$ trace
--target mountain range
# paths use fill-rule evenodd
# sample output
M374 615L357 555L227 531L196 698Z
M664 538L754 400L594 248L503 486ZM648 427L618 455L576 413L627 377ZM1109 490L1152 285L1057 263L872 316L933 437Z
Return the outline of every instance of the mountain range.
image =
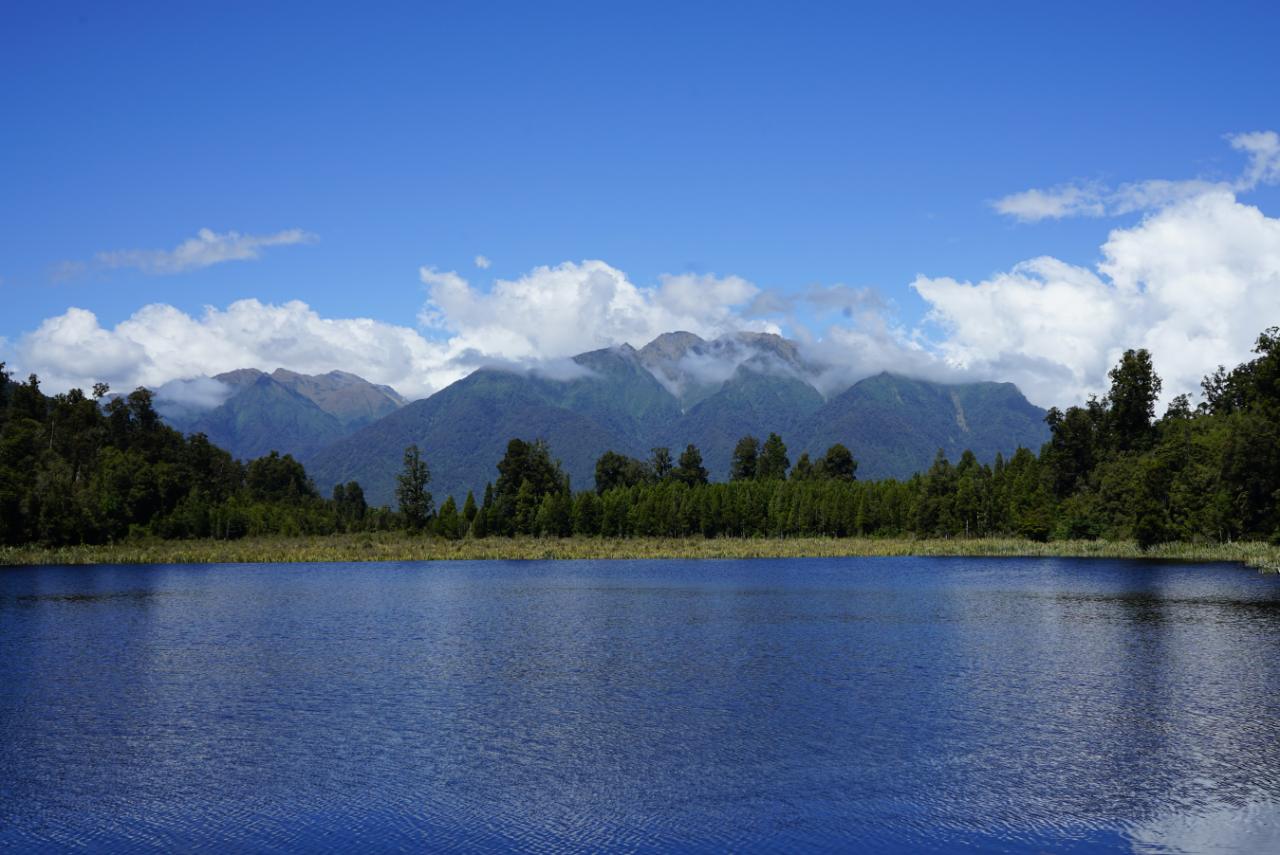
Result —
M482 368L431 396L409 404L302 457L321 489L350 480L360 481L371 503L394 503L394 483L406 445L417 444L432 468L431 490L440 498L480 490L497 476L495 467L511 437L545 438L578 489L593 486L595 461L606 449L646 459L654 446L668 446L676 456L689 442L698 446L713 480L726 479L734 446L743 435L781 434L793 463L805 451L815 458L837 441L847 445L859 461L859 478L906 477L929 466L939 448L954 459L967 448L985 461L1023 446L1038 449L1048 436L1043 410L1029 403L1012 383L941 384L887 373L870 377L827 397L816 386L819 368L806 362L792 341L769 334L739 334L708 341L688 332L666 333L639 350L627 345L588 352L572 358L573 374Z
M804 451L816 458L837 441L849 447L859 462L859 478L907 477L928 467L939 448L954 459L967 448L986 461L1022 446L1038 449L1048 436L1043 413L1009 383L943 384L886 373L866 378L845 389L818 391L822 367L807 363L794 343L777 335L741 333L708 341L688 332L666 333L638 350L626 345L583 353L552 373L484 367L425 399L408 403L392 389L340 371L319 375L245 369L200 379L203 405L193 406L175 391L158 390L157 407L167 420L186 432L202 432L243 460L277 450L300 458L322 491L352 479L361 483L370 502L394 505L394 488L406 446L417 443L432 470L431 490L439 497L483 491L511 437L545 438L578 489L593 486L595 461L607 449L644 459L655 446L668 446L676 457L687 444L697 445L713 480L726 479L734 446L743 435L781 434L793 463Z
M328 445L404 406L405 400L390 387L373 384L351 373L336 371L321 375L304 375L281 368L269 374L255 369L242 369L200 379L204 407L193 405L175 389L162 387L157 392L156 409L174 426L188 433L201 432L240 459L251 459L276 450L304 459Z

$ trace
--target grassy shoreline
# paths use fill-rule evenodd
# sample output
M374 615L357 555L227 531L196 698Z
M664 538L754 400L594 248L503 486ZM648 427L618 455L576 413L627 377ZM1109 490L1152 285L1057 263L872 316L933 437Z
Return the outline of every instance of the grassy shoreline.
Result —
M1058 541L1046 543L1006 538L957 539L859 538L645 538L623 539L575 538L559 539L503 538L451 541L386 532L327 536L253 538L234 541L197 540L181 541L144 540L97 546L0 548L0 565L175 564L196 563L394 562L399 561L540 559L733 558L938 556L1143 558L1163 560L1240 562L1267 572L1280 572L1280 548L1260 542L1217 544L1166 543L1143 553L1132 541Z

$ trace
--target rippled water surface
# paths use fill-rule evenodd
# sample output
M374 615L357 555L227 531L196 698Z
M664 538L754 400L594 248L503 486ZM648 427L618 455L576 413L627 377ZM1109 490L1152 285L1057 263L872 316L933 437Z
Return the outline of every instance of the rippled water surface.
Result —
M903 559L569 562L0 569L0 850L88 849L93 851L668 850L1094 851L1092 850L1280 852L1280 581L1236 566L1069 560Z

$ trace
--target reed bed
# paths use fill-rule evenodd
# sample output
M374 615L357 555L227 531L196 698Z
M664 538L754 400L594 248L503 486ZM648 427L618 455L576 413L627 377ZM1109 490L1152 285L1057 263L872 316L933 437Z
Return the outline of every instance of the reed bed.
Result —
M1280 548L1261 542L1209 544L1168 543L1143 551L1132 541L1055 541L1045 543L1019 539L795 538L500 538L455 541L384 532L325 536L253 538L233 541L205 540L168 541L140 540L98 546L0 547L0 565L68 565L115 564L392 562L454 560L614 559L700 558L717 559L816 557L971 556L1119 558L1211 562L1240 562L1267 572L1280 572Z

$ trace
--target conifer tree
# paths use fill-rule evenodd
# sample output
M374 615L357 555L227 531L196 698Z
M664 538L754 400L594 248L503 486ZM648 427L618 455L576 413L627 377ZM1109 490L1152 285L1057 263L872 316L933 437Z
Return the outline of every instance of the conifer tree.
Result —
M429 468L415 443L405 449L402 472L397 476L397 487L396 494L400 512L408 529L415 531L421 531L430 519L433 509L433 499L427 488L430 478Z
M748 435L741 438L734 449L730 470L730 481L737 481L751 480L757 478L757 466L759 450L759 442L757 438Z
M761 449L758 459L756 477L760 480L781 480L785 479L790 462L787 456L787 449L780 436L775 433L770 433Z

